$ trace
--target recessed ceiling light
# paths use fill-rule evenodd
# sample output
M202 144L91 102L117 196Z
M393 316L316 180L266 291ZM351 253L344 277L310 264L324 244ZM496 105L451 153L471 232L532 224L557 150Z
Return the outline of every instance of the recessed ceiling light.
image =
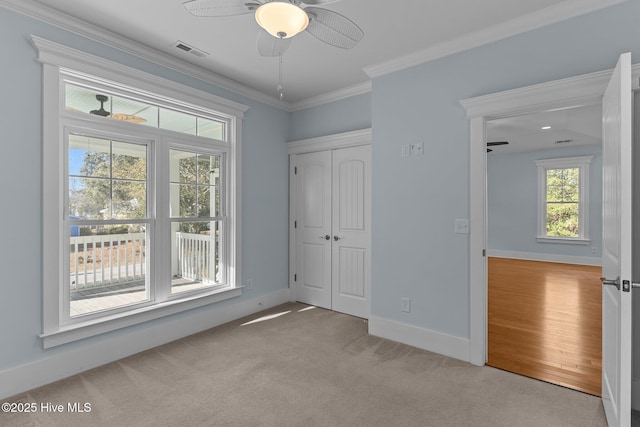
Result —
M542 126L541 129L543 130L547 130L551 129L551 126L545 125L547 126Z

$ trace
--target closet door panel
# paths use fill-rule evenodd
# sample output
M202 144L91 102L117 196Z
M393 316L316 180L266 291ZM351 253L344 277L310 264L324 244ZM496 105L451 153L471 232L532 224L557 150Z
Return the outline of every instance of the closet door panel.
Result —
M370 310L370 224L371 220L370 209L371 199L370 176L370 145L350 148L333 150L332 186L333 190L332 217L332 309L338 311L361 317L368 318Z
M332 199L331 176L332 171L331 166L331 152L320 152L297 155L295 161L297 171L294 182L297 187L295 193L295 200L297 213L296 244L296 268L297 282L296 297L298 301L324 308L331 309L331 294L332 290L331 279L331 207Z

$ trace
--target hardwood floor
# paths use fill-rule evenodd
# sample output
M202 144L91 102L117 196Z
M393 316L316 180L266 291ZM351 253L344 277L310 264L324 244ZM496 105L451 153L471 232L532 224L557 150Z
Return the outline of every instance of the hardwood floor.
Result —
M601 395L601 298L600 267L495 258L489 258L488 281L488 365L599 396Z

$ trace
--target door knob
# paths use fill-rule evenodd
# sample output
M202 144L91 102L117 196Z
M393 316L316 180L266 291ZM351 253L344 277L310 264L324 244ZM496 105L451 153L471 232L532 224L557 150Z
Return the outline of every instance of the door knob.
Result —
M615 286L619 291L620 289L620 279L619 277L614 280L609 280L603 277L600 278L603 286L609 285L611 286Z
M334 235L334 241L338 241L342 238L336 235Z
M320 239L330 240L331 236L328 234L324 236L319 236Z

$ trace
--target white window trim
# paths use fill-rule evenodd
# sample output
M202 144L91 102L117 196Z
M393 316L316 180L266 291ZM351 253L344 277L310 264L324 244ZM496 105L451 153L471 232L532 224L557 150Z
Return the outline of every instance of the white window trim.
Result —
M585 245L590 244L589 233L589 164L594 156L581 156L577 157L571 157L535 160L538 170L538 220L537 241L543 243L556 243ZM555 237L546 235L546 171L550 169L566 169L568 168L578 168L580 176L579 180L579 223L580 225L578 237Z
M38 61L43 64L43 159L57 159L57 161L43 161L43 332L41 336L44 349L181 312L241 295L242 291L240 270L241 262L242 143L241 132L244 113L249 107L168 80L33 36L30 40L38 52ZM60 122L63 96L60 91L61 68L70 69L133 87L173 99L177 99L221 113L229 117L228 139L230 146L228 150L228 189L229 243L229 288L174 298L164 302L69 325L63 325L63 288L64 264L63 253L59 250L64 240L64 230L60 227L65 209L63 202L65 153L64 148L64 130Z

